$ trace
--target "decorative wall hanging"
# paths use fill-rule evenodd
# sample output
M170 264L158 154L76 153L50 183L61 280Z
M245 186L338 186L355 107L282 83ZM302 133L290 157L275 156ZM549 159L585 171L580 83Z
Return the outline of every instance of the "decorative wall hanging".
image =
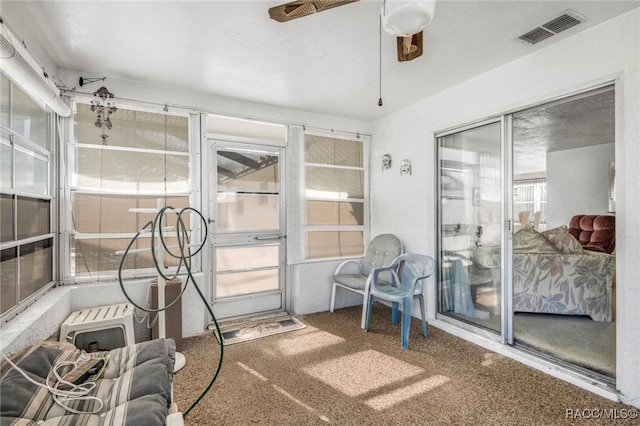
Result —
M411 163L409 159L404 159L406 160L402 160L400 168L400 173L401 175L405 175L407 174L411 175Z
M391 168L392 159L391 158L390 154L384 154L382 160L382 169L383 171Z
M108 136L105 131L112 128L112 122L110 118L111 114L115 113L117 109L112 100L115 96L104 86L93 93L94 98L91 102L90 110L96 113L95 127L102 128L102 132L101 136L103 145L107 145Z

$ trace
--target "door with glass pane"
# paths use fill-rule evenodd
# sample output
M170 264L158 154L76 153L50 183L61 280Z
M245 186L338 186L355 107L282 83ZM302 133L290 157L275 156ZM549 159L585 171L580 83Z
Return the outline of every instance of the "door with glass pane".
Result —
M439 273L438 278L439 300L439 311L446 318L467 323L497 332L501 331L502 270L501 265L502 218L501 165L502 126L500 121L493 121L438 136L438 181L440 201L438 211L438 221Z
M211 177L211 210L214 216L210 224L213 286L212 294L217 316L222 319L256 314L284 309L284 245L283 216L284 212L283 169L283 148L251 144L210 141L211 159L213 163Z

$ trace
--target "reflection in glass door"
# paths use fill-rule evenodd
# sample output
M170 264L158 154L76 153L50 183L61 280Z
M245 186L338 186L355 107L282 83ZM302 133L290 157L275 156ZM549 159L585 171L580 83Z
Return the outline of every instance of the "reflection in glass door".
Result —
M211 227L213 246L213 260L214 270L213 297L218 315L222 318L236 317L283 309L284 255L282 169L282 148L215 141L212 147L215 166L213 176L211 197L215 219Z
M440 259L439 266L439 312L447 316L497 332L501 331L501 199L501 121L494 122L443 135L438 137L438 179L440 201L438 218Z

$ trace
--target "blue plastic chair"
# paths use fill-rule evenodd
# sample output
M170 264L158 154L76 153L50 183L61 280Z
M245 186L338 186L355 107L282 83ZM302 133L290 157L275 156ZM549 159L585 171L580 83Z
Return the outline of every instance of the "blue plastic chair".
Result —
M423 335L427 338L427 330L423 292L423 280L434 274L434 260L431 256L407 253L399 256L387 267L375 268L372 272L371 284L367 302L367 307L365 331L369 330L372 306L375 299L384 300L392 302L392 323L397 325L398 313L398 306L402 304L401 345L404 350L408 348L412 304L414 299L418 299L420 305ZM380 275L391 272L391 283L388 279L381 280ZM401 272L396 273L398 266Z

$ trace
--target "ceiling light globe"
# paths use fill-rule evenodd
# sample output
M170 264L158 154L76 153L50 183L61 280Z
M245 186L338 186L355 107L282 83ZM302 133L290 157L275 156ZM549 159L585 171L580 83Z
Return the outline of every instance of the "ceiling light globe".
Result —
M399 37L409 36L417 33L421 31L430 23L433 18L435 7L435 0L427 1L388 0L386 0L381 11L383 27L388 34Z

